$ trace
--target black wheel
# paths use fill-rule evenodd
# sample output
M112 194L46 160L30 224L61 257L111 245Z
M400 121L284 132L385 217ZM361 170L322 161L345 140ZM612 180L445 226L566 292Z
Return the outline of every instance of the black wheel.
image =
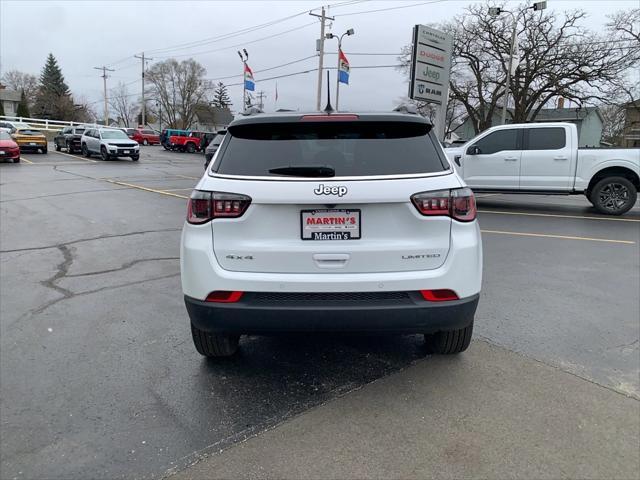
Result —
M82 144L81 149L82 154L87 158L91 158L91 154L89 150L88 149L86 144Z
M625 213L633 207L637 199L637 192L636 188L631 181L624 177L606 177L598 182L591 191L590 200L596 209L601 213L611 215L621 215Z
M104 146L102 147L101 148L101 156L102 160L106 161L110 159L110 157L108 153L106 148Z
M47 154L48 152L48 148L46 145L45 147L41 149L42 154Z
M137 156L131 156L132 161L138 161L139 159L139 155L135 155Z
M192 335L195 347L200 354L207 357L228 357L234 354L238 350L239 342L239 336L217 334L200 330L192 324L191 325Z
M55 150L57 151L61 151L61 149L60 145L56 142L54 142Z
M194 153L196 149L195 146L195 144L191 142L188 142L186 146L186 151L189 153Z
M428 353L439 354L456 354L465 351L468 347L472 338L473 323L465 328L456 330L439 332L425 336L425 345Z
M163 148L168 151L171 149L167 146L168 145L163 144L162 143Z
M143 141L143 145L147 146L149 144L147 139L144 139Z
M13 159L13 163L20 163L21 160L19 156L18 158Z

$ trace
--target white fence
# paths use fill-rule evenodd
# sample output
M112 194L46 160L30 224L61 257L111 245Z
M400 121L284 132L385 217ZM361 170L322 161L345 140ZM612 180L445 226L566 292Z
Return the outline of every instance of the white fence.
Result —
M89 125L95 127L104 126L96 123L74 122L53 120L23 117L9 116L0 116L0 121L17 122L26 123L35 128L36 129L48 131L57 131L65 127L72 126Z

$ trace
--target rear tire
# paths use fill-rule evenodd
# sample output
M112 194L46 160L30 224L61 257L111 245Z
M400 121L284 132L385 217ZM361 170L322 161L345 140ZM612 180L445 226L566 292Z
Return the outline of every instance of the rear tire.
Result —
M55 147L55 150L59 152L60 150L61 152L61 148L60 145L56 142L54 143Z
M635 205L637 198L637 192L636 188L631 181L624 177L619 177L614 176L607 177L599 181L592 189L589 199L597 211L604 214L611 215L621 215L627 212Z
M148 144L149 146L149 143L147 139L144 139L143 141L143 145L147 146Z
M13 159L13 163L20 163L21 160L19 156L18 158Z
M193 153L196 151L195 144L191 142L188 142L186 146L186 151L189 153Z
M226 335L213 333L201 330L196 327L191 322L191 328L194 345L197 351L202 355L208 357L229 357L237 352L239 344L239 335Z
M43 147L45 148L41 149L42 154L47 154L48 152L48 147Z
M473 322L469 326L462 329L438 332L434 334L424 335L425 339L425 346L428 353L437 354L457 354L466 350L470 344L473 328Z

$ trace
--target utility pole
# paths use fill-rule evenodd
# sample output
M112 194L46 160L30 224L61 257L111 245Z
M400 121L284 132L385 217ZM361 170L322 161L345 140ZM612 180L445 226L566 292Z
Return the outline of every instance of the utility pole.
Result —
M263 99L267 96L265 92L264 91L260 91L257 93L259 109L264 110L264 104Z
M135 58L141 59L142 63L142 97L141 118L141 122L143 127L147 126L146 125L146 113L145 92L145 68L146 66L145 61L154 60L151 58L147 58L145 59L145 55L143 51L140 56L134 55Z
M321 10L321 15L311 12L309 12L309 15L314 16L320 18L321 25L320 38L318 42L317 48L319 53L318 76L317 85L317 98L316 107L319 112L321 110L321 106L323 66L324 49L325 31L325 21L328 20L334 21L334 17L330 17L325 15L325 7L323 6Z
M103 74L102 76L103 80L104 90L104 125L108 127L108 116L109 118L108 110L108 106L107 85L106 80L108 76L106 72L111 71L112 72L116 70L110 69L105 66L100 67L94 67L94 69L102 70Z

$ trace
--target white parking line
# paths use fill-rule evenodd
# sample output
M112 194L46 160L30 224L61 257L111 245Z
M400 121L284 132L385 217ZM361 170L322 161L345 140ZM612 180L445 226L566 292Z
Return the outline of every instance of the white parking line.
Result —
M60 151L57 151L54 153L67 156L72 158L76 160L89 162L94 163L99 163L95 160L90 159L82 157L81 157Z
M519 236L523 236L558 239L571 240L577 240L598 242L615 243L620 244L635 245L634 241L610 239L597 238L574 236L547 234L524 232L503 231L493 230L487 230L481 229L482 234L495 234Z
M554 214L540 213L518 212L496 211L479 209L478 213L492 214L530 216L546 217L567 218L579 219L600 220L614 221L631 222L640 222L640 219L634 219L614 217L596 216L576 215Z
M28 164L33 164L34 162L28 159L21 155L20 158L20 160L26 162Z

